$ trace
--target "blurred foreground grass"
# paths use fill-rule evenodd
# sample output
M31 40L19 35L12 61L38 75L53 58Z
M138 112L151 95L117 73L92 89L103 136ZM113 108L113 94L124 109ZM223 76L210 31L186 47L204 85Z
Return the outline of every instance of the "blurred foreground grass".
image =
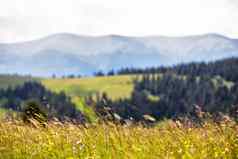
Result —
M122 126L110 124L99 124L87 126L73 125L69 123L64 124L55 122L50 124L45 128L35 128L31 126L27 126L20 122L12 121L14 122L0 122L0 158L5 159L28 159L32 158L37 159L79 159L134 159L156 159L160 158L179 159L211 159L215 158L220 159L233 159L238 158L238 128L236 124L230 123L218 125L213 123L207 123L200 127L189 128L185 126L177 124L171 121L164 121L151 128L146 128L140 125L134 126Z

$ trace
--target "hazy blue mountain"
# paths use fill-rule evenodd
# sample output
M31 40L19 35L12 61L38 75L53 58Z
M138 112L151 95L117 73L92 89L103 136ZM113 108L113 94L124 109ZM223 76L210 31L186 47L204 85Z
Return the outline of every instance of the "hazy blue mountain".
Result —
M72 34L56 34L37 40L28 42L9 44L0 44L0 73L16 73L37 75L44 76L49 76L53 74L59 75L74 74L81 74L89 75L99 70L107 71L113 69L118 69L124 67L138 67L143 68L152 66L167 65L171 65L183 62L200 61L209 61L238 55L238 39L232 39L216 34L209 34L197 36L177 37L150 36L146 37L130 37L114 35L104 36L80 36Z

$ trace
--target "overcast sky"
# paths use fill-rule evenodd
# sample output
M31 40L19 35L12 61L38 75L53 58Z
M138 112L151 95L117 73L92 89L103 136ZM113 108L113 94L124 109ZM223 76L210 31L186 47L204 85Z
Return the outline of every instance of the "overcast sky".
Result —
M159 35L172 36L177 36L194 35L208 33L218 33L238 39L238 0L0 0L0 42L13 42L30 40L56 33L64 32L88 35L95 35L116 34L132 36Z

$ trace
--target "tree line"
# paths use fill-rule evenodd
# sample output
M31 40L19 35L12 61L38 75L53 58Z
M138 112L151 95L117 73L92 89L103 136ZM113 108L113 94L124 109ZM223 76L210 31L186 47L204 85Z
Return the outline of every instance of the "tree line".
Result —
M211 76L209 77L216 76L220 76L229 81L232 81L237 82L238 80L238 58L234 57L233 57L225 59L212 62L206 62L208 63L202 62L193 62L186 64L180 64L173 66L165 67L165 66L146 68L147 69L133 68L123 68L118 71L117 74L121 75L126 74L139 74L158 73L162 74L167 73L173 73L179 75L201 76Z
M142 74L142 78L134 80L134 88L130 99L122 99L115 101L110 100L106 93L96 99L96 111L102 116L107 116L105 109L110 111L111 114L116 114L124 119L128 119L132 118L137 121L144 120L144 115L149 115L158 120L166 118L174 118L184 116L194 118L194 108L197 106L206 112L216 115L220 113L227 114L236 118L238 114L238 58L230 58L228 59L207 63L198 63L182 64L172 67L162 67L146 69L131 70L123 71L118 74Z
M0 106L1 108L10 109L19 112L23 112L25 109L26 103L30 100L32 100L38 103L39 103L40 108L44 110L47 115L48 120L49 119L56 118L60 120L65 120L65 119L69 120L73 119L82 122L85 120L83 114L78 110L77 110L75 106L71 101L70 97L66 96L64 92L56 93L54 93L48 90L41 84L37 82L31 81L28 82L24 83L23 85L17 86L13 88L11 87L6 88L8 89L0 89Z

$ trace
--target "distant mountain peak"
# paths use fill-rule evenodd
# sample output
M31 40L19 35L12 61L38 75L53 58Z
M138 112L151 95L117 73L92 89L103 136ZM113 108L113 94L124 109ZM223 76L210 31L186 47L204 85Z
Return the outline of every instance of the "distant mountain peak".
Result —
M71 33L57 33L59 34L54 34L41 38L41 40L44 39L42 40L49 39L71 39L86 38L90 36L79 35Z
M79 35L68 33L58 33L36 40L27 42L11 44L0 44L0 52L3 57L0 61L0 73L6 73L13 72L37 75L44 75L57 74L61 75L66 73L85 74L91 74L100 69L104 71L114 69L118 69L122 67L138 67L142 68L147 67L163 65L173 65L181 62L202 61L209 61L226 57L238 56L238 40L229 38L222 35L212 33L212 34L178 37L154 36L134 37L117 35L91 36Z

